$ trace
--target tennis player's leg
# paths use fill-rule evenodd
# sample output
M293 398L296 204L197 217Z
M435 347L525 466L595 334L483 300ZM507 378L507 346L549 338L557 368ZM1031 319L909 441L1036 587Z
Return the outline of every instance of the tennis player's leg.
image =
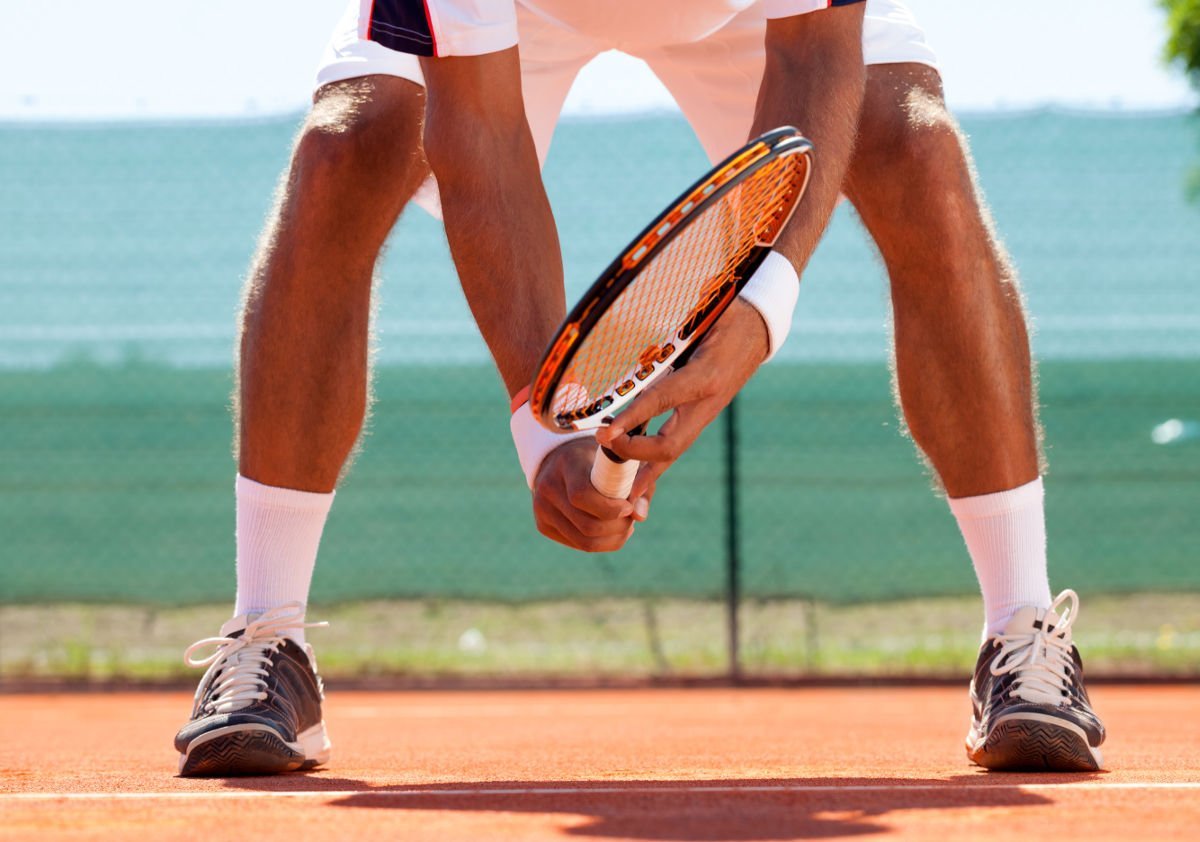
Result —
M873 65L847 192L880 250L890 277L894 319L897 392L907 427L948 493L976 565L985 594L987 635L996 635L1022 606L1049 607L1051 599L1046 566L1033 376L1022 299L1013 265L995 236L994 226L976 186L964 139L944 104L938 70L924 63ZM987 513L995 510L1003 520L992 522Z
M1078 771L1099 769L1104 728L1091 708L1071 632L1079 602L1071 590L1052 600L1048 579L1035 384L1022 298L1015 268L996 235L994 223L979 191L965 139L945 105L937 68L923 62L884 62L871 65L856 151L845 189L880 250L889 273L894 318L897 394L908 429L945 488L980 581L985 607L984 641L972 681L973 725L966 742L970 759L990 768ZM892 3L897 15L908 11Z
M238 455L241 475L260 484L317 493L332 492L361 430L367 404L367 340L373 272L379 252L400 211L425 177L420 148L423 89L409 80L378 75L326 85L317 91L313 107L298 136L290 163L253 262L245 292L238 381Z
M304 612L321 534L339 477L344 472L366 417L369 386L367 346L373 270L383 241L410 197L437 216L441 205L421 149L424 96L418 60L359 37L360 4L353 0L334 34L319 72L313 109L302 128L252 266L245 297L237 401L239 472L237 483L237 601L234 618L223 626L213 654L190 663L210 666L198 690L192 718L177 737L183 775L264 773L309 767L328 760L329 748L320 712L321 692L311 651L304 639ZM543 161L561 105L578 70L599 50L552 40L537 22L530 26L526 93L539 103L528 112Z
M863 29L868 81L856 154L846 188L884 257L892 284L895 313L899 391L908 426L947 490L984 593L986 628L975 689L980 697L1009 682L991 681L1001 631L1032 645L1050 646L1073 703L1026 715L1057 717L1048 737L995 734L993 757L983 758L978 748L1004 716L984 716L973 757L1001 767L1030 762L1029 748L1052 747L1036 757L1043 767L1074 768L1098 761L1103 731L1088 705L1077 654L1070 642L1069 622L1054 622L1048 583L1033 380L1021 298L1013 270L976 190L966 148L943 104L935 57L908 9L894 0L869 0ZM763 61L760 11L753 8L700 44L669 46L644 56L678 101L714 160L743 141L738 127L748 125ZM1022 672L1014 681L1038 704L1048 701ZM1052 624L1059 629L1049 645L1031 636Z
M217 637L189 649L189 663L210 667L201 681L190 720L176 737L182 775L265 774L315 766L327 761L331 751L321 712L322 690L311 648L304 640L305 608L320 538L336 484L361 430L368 402L368 330L373 272L378 253L397 216L426 174L419 146L424 90L409 79L375 75L323 85L301 129L256 254L245 290L236 404L239 469L237 480L237 596L234 615ZM195 657L206 645L214 648L204 657Z

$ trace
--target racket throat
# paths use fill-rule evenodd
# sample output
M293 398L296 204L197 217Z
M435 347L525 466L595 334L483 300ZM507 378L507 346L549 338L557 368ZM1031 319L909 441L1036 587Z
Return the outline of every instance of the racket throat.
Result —
M620 456L612 450L606 446L600 445L601 452L611 461L616 464L624 464L630 460ZM645 435L648 423L642 423L629 430L627 434L631 437Z

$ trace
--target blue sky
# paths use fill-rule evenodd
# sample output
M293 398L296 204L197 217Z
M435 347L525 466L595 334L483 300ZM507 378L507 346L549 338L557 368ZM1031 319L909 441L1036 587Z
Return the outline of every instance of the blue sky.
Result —
M0 5L0 32L6 33L0 76L0 119L102 118L243 115L298 110L308 99L314 65L343 7L343 0L113 0L103 3L71 0L64 3L7 2ZM950 102L960 109L1024 108L1049 103L1082 108L1164 109L1192 106L1197 100L1180 75L1162 65L1163 17L1153 0L1095 0L1087 3L1038 0L909 0L940 56ZM611 53L600 58L583 73L567 105L576 112L670 107L670 100L639 63Z

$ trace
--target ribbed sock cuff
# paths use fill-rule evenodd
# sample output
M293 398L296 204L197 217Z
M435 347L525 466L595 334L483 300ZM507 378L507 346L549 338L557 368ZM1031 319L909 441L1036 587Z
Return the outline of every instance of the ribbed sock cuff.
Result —
M1047 570L1042 479L1038 479L1011 490L966 498L951 499L949 503L970 554L982 592L985 614L985 638L1000 633L1015 613L1024 606L1049 607L1051 599Z
M239 475L235 484L237 503L237 595L234 616L262 611L293 602L307 603L312 575L323 530L335 493L315 493L264 485ZM297 630L293 637L303 644L303 630Z
M1039 477L1033 481L1009 490L983 495L950 499L949 503L952 513L959 519L975 519L992 517L1018 511L1043 502L1044 490L1042 478Z

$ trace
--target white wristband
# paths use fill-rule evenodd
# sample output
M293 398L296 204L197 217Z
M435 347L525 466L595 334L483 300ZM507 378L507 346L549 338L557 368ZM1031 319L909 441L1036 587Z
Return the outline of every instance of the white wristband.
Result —
M510 421L510 428L522 471L525 475L528 487L532 489L539 469L546 456L554 449L570 441L580 438L594 436L594 431L578 431L560 434L552 432L542 427L531 411L528 400L519 406L513 414Z
M769 340L769 349L766 359L770 360L784 343L789 333L799 293L799 276L789 260L779 253L771 251L740 292L739 297L754 307L759 313L766 324Z

